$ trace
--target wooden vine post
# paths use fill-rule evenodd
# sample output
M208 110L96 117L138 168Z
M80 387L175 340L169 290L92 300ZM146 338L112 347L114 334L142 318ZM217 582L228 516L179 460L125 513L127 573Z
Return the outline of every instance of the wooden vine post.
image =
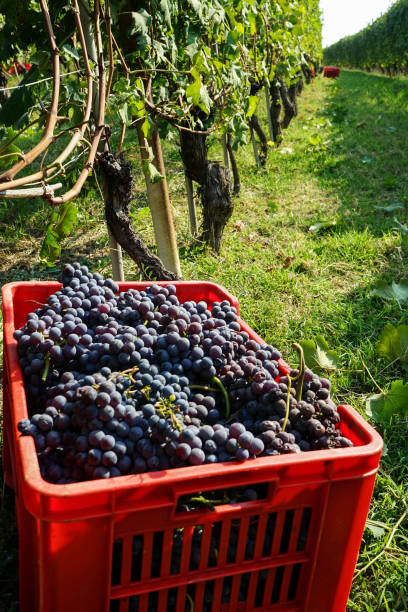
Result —
M224 167L228 169L229 169L230 165L229 164L229 158L227 142L227 135L223 133L222 138L223 155L224 159Z
M269 87L266 83L264 87L265 97L266 107L267 113L269 130L270 140L273 141L275 140L272 122L271 113L271 103L269 89Z
M141 157L147 192L147 198L151 213L156 243L159 257L162 261L165 267L179 276L181 276L181 271L171 206L169 196L160 138L156 123L150 137L146 139L139 121L136 124ZM148 169L149 162L153 164L158 172L162 177L153 182ZM152 151L153 159L150 160L149 149Z
M256 166L259 168L261 167L261 163L259 155L258 148L257 144L253 127L250 124L250 131L251 139Z

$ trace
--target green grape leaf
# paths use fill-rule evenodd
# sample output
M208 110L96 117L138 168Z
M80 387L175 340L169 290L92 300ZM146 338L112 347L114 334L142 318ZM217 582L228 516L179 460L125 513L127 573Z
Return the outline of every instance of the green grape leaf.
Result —
M57 210L53 214L57 211L57 216L54 220L52 216L51 222L54 222L54 228L57 235L61 239L66 237L72 232L74 228L77 224L78 216L78 210L73 202L68 202L59 206Z
M185 47L184 49L184 53L191 59L195 58L194 57L198 52L200 47L198 42L193 42Z
M394 280L391 285L384 281L378 281L373 289L369 295L380 297L387 300L395 300L400 303L406 301L408 298L408 280L403 280L399 283L395 283Z
M408 325L400 325L395 328L392 324L388 323L382 331L379 340L376 345L377 352L391 362L397 360L401 361L408 368Z
M370 396L366 399L366 413L378 422L389 422L393 415L403 418L408 416L408 384L404 384L402 380L396 380L391 383L390 389L386 392Z
M157 169L153 163L149 162L144 162L144 167L146 172L148 173L151 183L156 183L160 181L164 178Z
M118 108L118 113L120 118L122 122L123 123L127 125L128 123L128 107L127 103L124 103L123 105Z
M65 238L72 232L77 223L78 217L78 212L74 202L67 202L54 209L51 215L51 219L48 225L47 230L40 252L40 260L49 266L59 258L61 251L61 241Z
M339 358L337 354L334 350L330 350L329 346L323 336L317 334L315 340L304 340L298 343L302 346L306 365L313 370L335 370L338 368Z
M15 143L11 143L10 145L0 152L0 168L6 167L13 164L17 161L19 157L18 153L22 153L20 149ZM4 146L9 141L18 133L11 128L6 128L2 127L4 128L0 128L0 147ZM11 154L16 153L16 156Z
M149 32L149 27L151 23L151 16L147 13L145 9L139 9L139 11L130 13L131 17L132 24L128 35L140 34L138 35L147 35Z
M147 116L141 126L142 131L145 137L146 138L147 138L151 135L153 131L154 125L152 121L149 116Z
M62 51L64 51L64 53L70 57L75 59L79 61L80 57L76 49L72 46L68 44L64 44L62 47Z
M194 105L198 106L200 104L201 94L202 83L200 77L198 76L186 89L186 97L191 99Z
M61 251L61 247L59 239L55 231L50 227L48 227L39 255L41 261L45 264L50 265L58 259Z
M249 96L246 101L245 105L246 111L246 117L251 117L255 112L257 108L259 101L258 97L256 96Z
M208 114L209 114L211 107L211 99L208 93L207 88L203 85L201 85L200 92L200 101L199 106L202 110Z
M171 20L170 9L168 0L161 0L160 3L160 7L166 24L170 29L171 27Z

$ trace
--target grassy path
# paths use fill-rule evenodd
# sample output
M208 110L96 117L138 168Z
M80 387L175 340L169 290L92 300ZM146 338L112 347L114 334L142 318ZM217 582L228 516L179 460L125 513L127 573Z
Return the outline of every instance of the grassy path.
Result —
M294 359L290 343L321 333L340 356L343 371L332 375L337 401L350 403L363 412L366 395L377 391L362 367L359 351L375 380L383 388L404 374L395 363L390 366L376 354L375 344L385 323L408 323L406 312L395 303L386 303L369 295L376 281L408 278L408 230L405 226L408 208L408 151L405 143L408 132L408 80L387 78L355 72L344 72L337 82L319 79L302 94L297 121L287 130L282 148L271 152L265 169L256 170L249 145L238 153L242 190L226 231L221 256L215 256L199 246L190 245L182 168L175 145L165 145L169 179L181 253L183 274L186 279L211 279L226 286L240 301L242 315L265 339L279 347L287 360ZM406 423L394 423L381 428L388 450L383 458L370 513L376 533L366 528L348 609L354 611L408 610L408 567L407 468L408 448ZM33 262L43 235L47 212L46 205L34 201L8 211L0 203L0 282L45 276ZM108 273L107 242L96 190L92 188L79 203L86 233L77 233L63 253L63 259L78 258L100 270ZM135 160L136 186L133 214L135 223L148 242L153 242L136 153L131 150L127 154ZM210 158L221 160L220 144L214 141ZM127 278L135 279L135 265L126 259ZM265 128L267 124L262 107L260 113ZM376 207L394 207L391 213ZM55 278L55 269L46 273Z

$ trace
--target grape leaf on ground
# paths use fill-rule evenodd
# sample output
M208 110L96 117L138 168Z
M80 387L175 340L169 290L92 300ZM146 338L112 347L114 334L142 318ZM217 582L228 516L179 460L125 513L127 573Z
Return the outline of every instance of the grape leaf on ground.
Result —
M385 532L385 529L378 524L374 523L367 519L365 527L371 531L374 536L374 537L378 538L383 536Z
M329 346L323 336L317 334L315 340L304 340L299 343L302 347L306 365L313 370L334 370L338 368L339 358L337 354L334 350L330 350Z
M373 290L371 291L371 295L377 296L387 300L395 300L398 302L402 302L408 300L408 280L403 280L399 283L395 283L394 280L391 285L385 281L381 281L377 282Z
M404 233L408 233L408 225L401 223L394 215L393 220L397 225L400 230Z
M366 401L366 408L367 414L377 421L382 422L388 422L393 415L404 417L408 416L408 384L404 384L402 380L397 380L392 382L389 391L374 395L368 397Z
M387 206L374 206L375 209L378 210L385 212L394 212L397 210L403 209L404 207L401 203L397 202L392 202L394 203L391 203Z
M382 356L386 358L391 362L397 360L401 361L404 368L408 368L408 325L400 325L395 328L392 324L388 323L382 331L379 340L376 345L377 352Z
M314 224L309 227L309 231L313 233L318 233L322 231L327 230L337 225L337 222L334 220L329 220L320 222Z

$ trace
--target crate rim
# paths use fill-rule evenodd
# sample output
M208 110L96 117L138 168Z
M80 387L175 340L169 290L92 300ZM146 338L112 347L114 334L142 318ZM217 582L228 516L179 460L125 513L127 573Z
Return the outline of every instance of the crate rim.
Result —
M117 281L120 290L127 290L127 288L145 288L154 284L160 286L173 285L177 288L187 285L209 286L225 295L224 299L228 299L234 307L239 308L239 303L236 297L227 289L223 286L212 281L192 280L176 280L174 281L164 280L158 281ZM3 307L11 306L12 292L13 287L20 287L41 286L61 288L63 285L58 281L47 281L34 280L30 281L14 281L4 284L1 288L3 296Z
M110 479L100 479L60 485L50 483L41 477L38 461L33 464L32 457L36 454L33 439L29 436L19 436L18 441L20 449L25 482L34 492L55 497L63 498L76 496L81 497L113 490L122 492L136 487L150 489L153 485L156 487L161 484L170 485L193 478L196 482L216 476L218 478L231 475L257 471L260 476L270 468L281 469L296 464L328 463L348 458L355 458L362 459L381 452L383 447L383 439L374 429L367 444L346 448L322 450L293 454L254 458L243 463L235 462L228 462L213 464L204 464L200 466L193 466L147 473L126 475ZM354 422L367 429L367 423L355 409L347 405L343 405L338 407L342 417L346 415L350 416Z
M243 462L229 462L188 467L137 474L126 475L110 479L101 479L61 485L53 484L44 480L41 476L33 439L28 436L22 436L18 431L13 433L17 442L16 449L20 457L25 485L34 493L49 497L62 499L69 498L84 498L92 495L114 492L118 493L142 488L147 490L160 485L175 485L180 482L192 479L196 481L219 480L227 476L242 475L256 470L262 479L262 474L273 468L281 470L294 465L338 462L344 459L364 459L380 453L383 447L383 441L379 433L351 406L341 405L339 409L341 416L349 419L359 430L358 435L361 445L348 448L333 449L268 457L260 457ZM16 281L2 286L5 342L3 350L9 356L10 384L12 396L20 401L26 416L20 418L26 418L28 414L23 381L18 361L17 342L13 337L14 327L14 319L12 305L12 291L14 287L31 286L61 287L61 283L53 281ZM178 287L187 283L191 285L209 286L222 291L231 302L238 307L237 299L219 284L205 281L158 281L153 284L163 285L172 284ZM120 289L126 287L149 287L153 282L128 282L119 283ZM240 323L249 329L246 323L240 319ZM252 335L262 339L251 330Z

